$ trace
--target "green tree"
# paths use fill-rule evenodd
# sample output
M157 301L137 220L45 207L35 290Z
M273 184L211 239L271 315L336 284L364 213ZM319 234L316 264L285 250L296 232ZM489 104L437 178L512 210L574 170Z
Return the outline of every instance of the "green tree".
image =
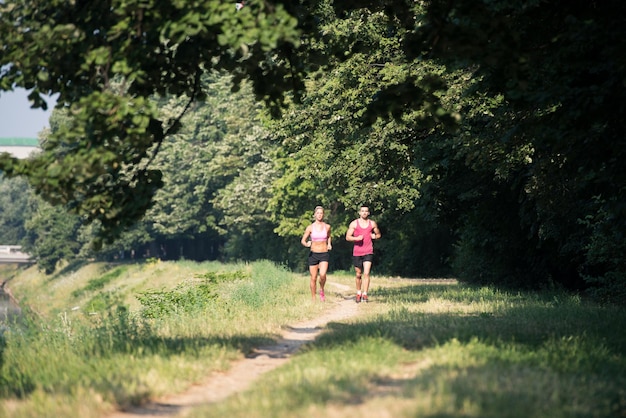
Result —
M12 179L8 179L0 174L0 244L13 245L19 244L25 235L25 228L24 223L28 216L27 212L29 195L31 193L25 180L20 178Z
M179 130L179 119L160 121L155 104L149 99L155 95L188 96L190 102L205 98L201 88L201 76L211 68L227 70L235 75L235 83L247 77L252 81L257 97L267 102L276 113L280 109L285 90L299 87L300 70L291 65L290 57L300 41L297 23L281 3L255 2L237 13L232 3L219 0L163 2L142 0L106 1L95 4L54 0L22 0L0 3L0 36L3 40L0 62L0 90L9 90L17 86L28 89L35 107L46 107L40 94L58 94L58 106L67 108L72 115L71 122L49 135L39 156L27 161L15 160L6 155L1 158L0 167L8 176L27 175L30 182L43 197L55 204L64 204L88 222L100 221L103 236L115 236L142 216L151 205L154 194L162 185L161 173L150 165L151 152L158 148L166 136Z
M501 100L502 106L488 114L467 113L465 138L454 138L431 162L439 177L438 189L444 211L458 225L465 266L470 259L480 260L465 272L467 279L493 281L507 279L514 283L535 286L550 280L572 287L582 288L581 276L597 283L622 300L625 274L624 240L620 238L626 231L623 213L625 169L621 161L625 153L624 88L626 61L621 52L624 48L623 3L618 1L592 2L574 1L565 5L546 1L494 1L428 2L425 17L413 30L406 45L413 56L429 50L429 56L443 60L450 66L474 68L479 90L494 100ZM440 165L441 160L450 164L445 168Z
M153 204L144 217L114 243L106 247L107 256L116 255L122 251L155 243L154 248L159 251L162 244L170 257L190 257L190 251L180 251L181 243L196 241L195 248L203 244L214 249L206 254L197 254L194 258L206 259L217 257L243 259L272 258L283 261L281 251L277 251L278 244L270 246L253 238L254 233L274 239L267 209L268 190L276 173L271 164L272 144L264 138L267 134L261 125L261 106L255 99L249 84L242 82L240 91L231 92L232 79L229 75L215 73L203 78L203 86L207 99L193 106L181 121L181 130L164 141L153 165L163 173L163 187L156 193ZM186 102L184 98L164 98L158 105L160 114L178 115Z
M282 119L272 126L273 134L282 144L279 166L281 177L276 181L271 207L278 225L277 231L282 236L294 238L302 233L309 222L312 209L318 204L324 205L336 239L334 265L343 268L349 268L351 246L343 240L349 221L356 217L359 205L368 204L388 239L377 244L380 262L376 264L390 272L410 275L442 273L452 244L448 229L434 226L433 217L420 208L421 190L429 180L420 169L422 156L418 151L418 144L428 136L456 125L454 111L444 111L444 101L454 101L445 94L459 96L459 89L446 93L443 82L444 68L422 60L407 60L401 41L406 32L397 17L366 10L355 10L340 18L327 13L322 28L325 36L317 45L318 50L331 57L337 44L343 44L349 52L347 57L331 59L333 70L322 75L316 74L310 77L302 103L285 112ZM442 242L435 254L417 250L421 246L436 241ZM449 79L453 83L461 75L453 74Z
M24 249L32 258L37 260L37 267L47 274L53 274L60 261L70 261L76 258L84 244L79 238L79 232L82 224L79 217L69 213L62 207L51 205L36 196L32 196L29 203L31 216L25 223L26 235L23 241Z
M162 172L153 165L167 135L180 132L183 111L165 117L154 98L187 97L189 103L205 99L201 78L212 68L233 73L235 85L249 77L257 99L266 100L275 115L288 99L306 104L285 110L285 119L270 128L279 142L277 157L262 159L276 171L269 208L280 235L291 238L305 228L311 208L320 202L330 210L333 225L345 225L354 206L369 200L384 225L410 225L418 231L431 220L449 226L459 240L456 266L463 279L533 286L554 282L576 288L593 285L599 296L623 300L626 277L624 195L626 185L624 103L626 71L623 1L592 2L577 0L565 4L535 0L423 1L400 0L256 2L236 13L232 4L214 0L198 2L111 1L88 7L82 2L28 0L0 4L0 34L5 41L0 58L0 91L19 86L31 90L35 106L43 106L38 94L59 93L59 103L73 116L70 123L50 134L40 158L22 162L3 156L0 167L9 176L23 174L48 201L65 204L89 222L101 222L103 235L114 236L145 214L162 182ZM240 156L231 160L216 151L211 160L223 167L207 189L211 205L235 205L240 216L245 201L235 185L254 186L260 166L248 169ZM309 74L306 94L301 95L305 74ZM396 223L410 213L410 222ZM227 143L225 150L235 149L237 144Z

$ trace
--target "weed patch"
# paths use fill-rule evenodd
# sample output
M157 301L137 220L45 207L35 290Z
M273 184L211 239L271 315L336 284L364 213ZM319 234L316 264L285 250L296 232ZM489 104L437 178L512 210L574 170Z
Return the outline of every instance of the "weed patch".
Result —
M140 314L145 318L150 318L154 319L163 317L174 314L188 314L194 312L199 312L208 308L217 297L216 287L219 283L232 281L249 279L250 274L243 271L236 271L232 272L208 272L194 275L201 282L193 281L189 281L177 285L175 289L171 290L150 290L140 293L136 296L143 308Z
M93 292L104 288L108 284L114 280L119 277L127 270L126 267L118 267L106 273L100 277L89 280L87 284L84 288L74 290L71 294L73 298L78 298L86 293Z

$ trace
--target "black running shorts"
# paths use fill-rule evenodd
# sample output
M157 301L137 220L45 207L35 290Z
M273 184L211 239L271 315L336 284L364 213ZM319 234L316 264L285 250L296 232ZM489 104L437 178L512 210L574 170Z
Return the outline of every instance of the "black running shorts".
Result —
M358 256L353 256L353 263L354 267L356 267L362 270L363 270L363 263L366 262L372 262L373 260L373 254L366 254L368 255Z
M317 265L321 262L328 262L330 257L329 256L329 252L321 252L323 253L315 252L310 252L309 254L308 261L308 265L310 266Z

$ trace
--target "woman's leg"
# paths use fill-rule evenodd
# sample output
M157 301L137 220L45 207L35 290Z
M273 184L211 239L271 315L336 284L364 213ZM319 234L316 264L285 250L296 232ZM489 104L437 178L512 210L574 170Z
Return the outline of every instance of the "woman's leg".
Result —
M329 263L327 262L320 262L319 269L319 274L320 280L319 278L320 286L320 295L322 300L325 300L324 288L326 281L328 267Z
M316 287L317 277L319 266L317 265L311 265L309 266L310 276L310 286L311 296L313 300L315 300L316 294Z

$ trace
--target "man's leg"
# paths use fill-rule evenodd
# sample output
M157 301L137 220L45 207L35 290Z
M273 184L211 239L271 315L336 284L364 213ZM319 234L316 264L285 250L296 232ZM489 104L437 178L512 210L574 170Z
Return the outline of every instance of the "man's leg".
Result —
M361 299L362 276L362 271L360 267L355 266L356 279L355 277L357 295L356 296L356 302L359 303Z
M363 264L363 272L362 276L363 288L363 300L367 302L367 295L370 283L370 273L372 265L372 261L364 261Z

